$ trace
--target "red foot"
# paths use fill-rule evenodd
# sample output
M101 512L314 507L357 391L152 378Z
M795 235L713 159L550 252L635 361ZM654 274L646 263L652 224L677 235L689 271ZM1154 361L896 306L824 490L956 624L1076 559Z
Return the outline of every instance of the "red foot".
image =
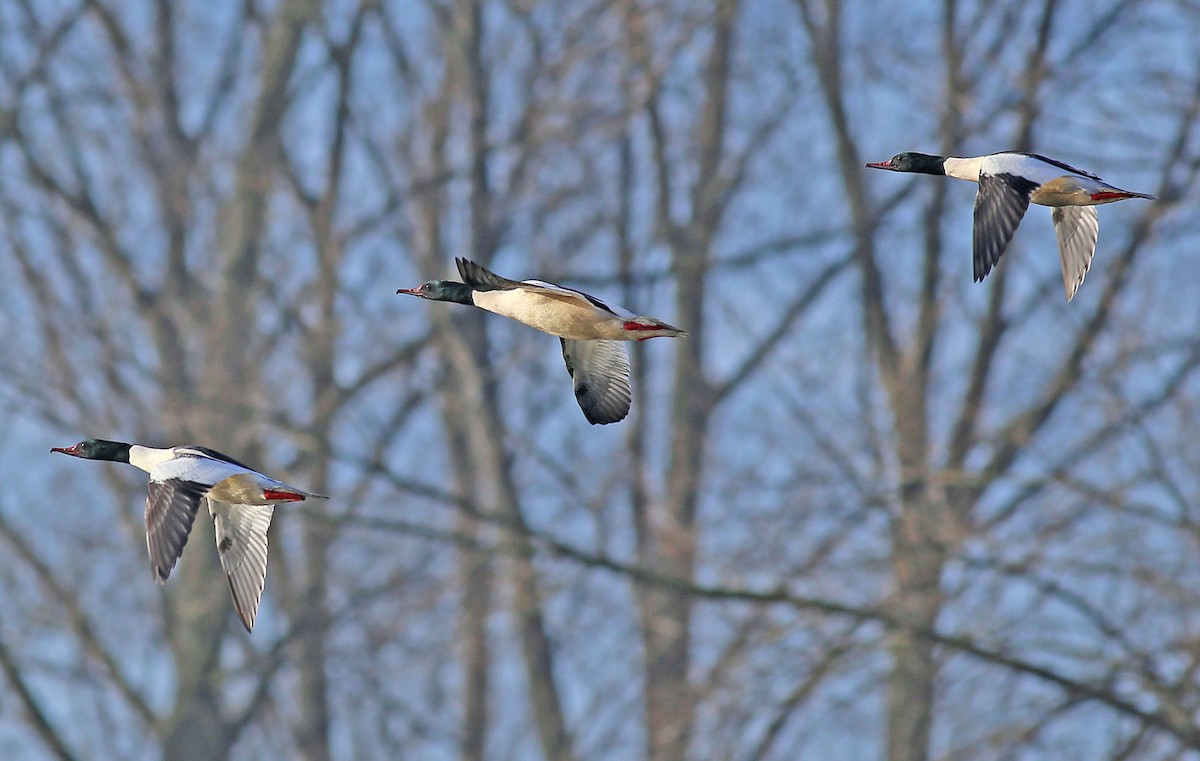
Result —
M1133 197L1126 193L1109 191L1103 191L1091 194L1091 200L1096 201L1118 199L1123 199Z
M263 500L285 502L302 501L306 498L302 495L293 492L273 490L263 490Z

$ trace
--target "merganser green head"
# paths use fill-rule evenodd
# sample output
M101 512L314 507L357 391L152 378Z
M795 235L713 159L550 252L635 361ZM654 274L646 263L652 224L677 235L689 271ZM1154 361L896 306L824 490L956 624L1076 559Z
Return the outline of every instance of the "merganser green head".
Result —
M884 162L872 163L867 163L865 167L901 172L921 173L937 175L944 175L944 157L913 152L903 152Z
M473 305L472 295L472 289L464 283L446 280L430 280L415 288L397 290L397 294L413 295L421 298L438 301L447 301L469 305Z
M91 438L66 448L52 448L51 452L57 452L85 459L102 460L128 463L131 445L126 443Z

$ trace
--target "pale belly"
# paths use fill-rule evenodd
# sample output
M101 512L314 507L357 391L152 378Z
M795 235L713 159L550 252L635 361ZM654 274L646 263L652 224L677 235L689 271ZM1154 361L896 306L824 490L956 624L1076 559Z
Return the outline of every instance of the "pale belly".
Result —
M571 340L584 340L603 339L616 340L628 338L621 320L592 307L573 300L561 299L520 290L478 292L474 294L475 305L486 310L515 320L528 326L559 337Z

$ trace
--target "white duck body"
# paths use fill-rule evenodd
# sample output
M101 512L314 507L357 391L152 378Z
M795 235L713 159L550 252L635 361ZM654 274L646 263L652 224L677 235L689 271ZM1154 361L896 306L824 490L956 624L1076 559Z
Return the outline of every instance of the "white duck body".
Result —
M947 157L943 163L946 176L977 182L981 174L1005 178L1009 181L1023 182L1033 186L1029 196L1031 203L1051 207L1101 205L1132 197L1148 197L1143 194L1133 193L1108 184L1095 175L1042 156L1015 152L1003 152L980 157L966 158Z
M680 332L652 318L641 317L619 307L608 305L586 294L539 280L521 281L521 286L505 290L474 291L472 297L474 304L487 311L516 320L528 326L558 337L570 340L642 340L653 337L677 336Z
M471 301L475 306L567 340L643 340L655 337L675 337L687 333L652 317L636 315L620 307L611 306L597 298L577 290L538 280L517 281L502 277L469 260L457 257L456 264L464 282L471 290Z
M160 449L131 444L130 451L130 464L149 473L153 484L170 481L183 482L205 489L204 496L209 499L232 504L257 505L273 505L283 501L299 501L310 495L267 476L207 448L192 445Z

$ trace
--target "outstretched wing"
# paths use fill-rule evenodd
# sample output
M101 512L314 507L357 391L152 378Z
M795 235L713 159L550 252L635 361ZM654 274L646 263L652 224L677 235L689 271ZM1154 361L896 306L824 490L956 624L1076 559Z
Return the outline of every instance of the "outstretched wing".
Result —
M1006 174L992 175L980 172L979 186L974 205L973 256L974 266L974 281L981 281L998 262L1005 251L1030 203L1030 195L1036 186L1031 182L1022 178Z
M265 583L268 548L268 531L273 514L274 506L231 504L209 500L209 509L214 520L217 546L220 562L226 574L235 609L247 631L252 631Z
M596 340L579 341L560 339L566 368L572 379L577 400L587 420L593 424L606 424L618 422L627 416L631 407L630 366L625 348L620 341Z
M206 490L203 485L176 478L162 480L152 479L149 484L145 515L148 554L157 583L164 583L180 556L187 541L199 504Z
M149 472L150 480L145 514L148 554L158 583L165 582L181 554L186 543L201 499L208 494L210 486L234 474L243 472L244 467L226 458L213 459L199 447L177 447L173 458L154 465Z
M1066 206L1055 208L1052 213L1061 261L1063 278L1067 302L1071 301L1089 269L1095 250L1099 229L1098 213L1095 206Z
M521 282L505 278L470 260L456 256L455 262L463 282L476 291L509 290L522 287Z

